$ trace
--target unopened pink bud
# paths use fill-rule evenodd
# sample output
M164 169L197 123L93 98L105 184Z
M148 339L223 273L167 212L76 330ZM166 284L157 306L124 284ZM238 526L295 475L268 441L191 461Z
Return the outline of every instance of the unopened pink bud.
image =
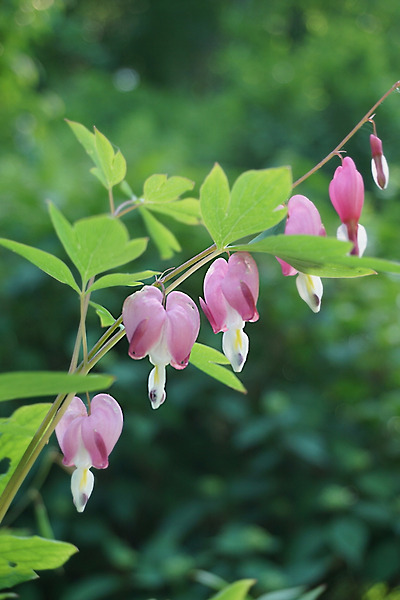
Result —
M348 232L348 240L353 242L353 248L350 254L359 255L358 242L358 224L363 206L364 200L364 185L362 176L358 171L353 160L349 157L345 157L341 165L336 170L329 186L329 193L331 201L343 224L345 224Z
M376 184L380 189L384 189L387 187L389 179L389 171L387 162L382 149L382 141L376 135L372 134L370 135L371 155L372 153L371 165L371 169L374 180Z

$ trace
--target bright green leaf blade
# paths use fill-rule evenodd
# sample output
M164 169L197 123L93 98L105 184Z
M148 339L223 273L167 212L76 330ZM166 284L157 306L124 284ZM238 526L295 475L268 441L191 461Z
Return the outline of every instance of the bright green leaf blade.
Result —
M159 221L149 211L142 206L139 211L143 219L149 234L152 240L158 248L161 258L166 260L172 257L175 252L179 252L181 249L179 242L171 231Z
M198 200L193 198L189 198L178 201L172 203L147 205L147 209L156 212L164 214L174 219L179 222L189 225L197 225L201 223L200 204Z
M65 263L55 256L51 254L36 248L10 240L2 238L0 238L0 245L23 257L43 271L60 282L68 285L79 293L79 288L70 270Z
M0 401L56 395L63 393L94 391L104 388L109 388L114 379L111 375L91 375L69 374L43 371L29 372L13 372L0 374Z
M0 474L0 493L2 493L33 437L51 406L51 403L35 403L35 404L23 406L14 411L10 417L0 419L1 459L8 462L8 469Z
M17 537L10 535L0 535L0 588L12 587L17 584L38 577L33 569L41 570L55 569L61 567L72 555L78 551L76 547L68 543L45 539L37 536L29 537Z
M272 227L281 221L286 213L276 208L285 202L290 194L292 187L291 170L287 167L277 168L245 172L234 183L231 193L231 199L228 209L228 213L223 223L223 245Z
M215 349L196 342L192 349L190 357L190 362L196 367L210 376L231 388L242 393L246 393L246 390L242 383L232 371L220 365L230 364L225 355Z
M112 165L112 174L111 185L114 186L122 182L126 175L127 167L125 158L119 149L114 155L114 159Z
M230 201L230 195L229 184L225 173L217 162L202 184L200 191L200 205L202 218L205 225L211 236L218 248L222 248L225 237L225 229L224 224L226 220L228 205Z
M114 324L116 320L113 316L106 308L101 305L94 302L90 301L90 306L92 306L95 310L100 320L101 326L104 327L109 327Z
M230 585L219 592L215 595L208 600L245 600L250 587L254 586L255 580L251 579L245 579L236 582Z
M93 283L89 288L90 291L93 291L106 288L120 286L135 286L143 284L143 279L147 279L155 276L160 273L157 271L146 270L148 271L144 271L135 273L116 273L103 276Z
M58 208L53 204L49 202L49 212L52 223L57 235L67 254L73 263L75 264L75 259L78 254L79 257L79 243L76 239L74 229Z
M103 172L101 168L97 167L94 167L90 169L90 171L100 182L107 190L109 187L108 183Z
M77 139L81 144L97 167L98 163L95 140L95 135L91 132L83 125L77 122L66 120Z
M114 151L112 145L105 135L101 133L98 129L94 128L95 145L97 156L99 166L103 173L108 185L108 187L112 187L111 182L113 178L113 169L112 167L114 159Z
M400 272L400 265L389 261L380 261L376 259L361 258L347 255L352 246L350 242L343 242L336 239L319 236L293 235L278 235L268 237L260 241L246 245L232 246L231 250L245 250L249 252L266 252L279 257L301 272L322 277L359 277L376 273L374 266L381 264L389 268L381 270L390 270L390 264L394 272Z
M147 238L140 238L130 241L127 229L122 222L108 215L100 215L81 219L72 227L62 214L54 205L50 205L50 215L57 234L67 253L79 271L84 284L92 277L100 273L125 264L135 259L143 253L147 246Z
M145 203L161 203L174 201L183 193L187 191L192 190L194 186L194 182L186 178L179 176L173 176L169 178L164 174L156 174L151 176L145 181L144 186L143 195Z

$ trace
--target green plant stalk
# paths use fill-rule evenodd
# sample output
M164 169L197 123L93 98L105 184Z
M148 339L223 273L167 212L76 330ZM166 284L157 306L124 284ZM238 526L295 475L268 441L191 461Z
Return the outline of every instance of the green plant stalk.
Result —
M380 104L394 91L400 87L400 80L398 80L372 107L357 124L329 154L309 171L304 175L294 182L292 188L296 187L317 171L332 158L337 155L340 150L366 122L368 122L371 117Z

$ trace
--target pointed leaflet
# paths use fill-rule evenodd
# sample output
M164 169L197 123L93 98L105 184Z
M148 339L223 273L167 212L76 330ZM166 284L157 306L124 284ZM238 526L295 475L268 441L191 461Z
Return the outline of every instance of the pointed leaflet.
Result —
M91 171L100 181L104 186L108 189L121 182L124 178L126 174L126 163L125 159L119 150L115 154L111 142L100 132L96 128L94 133L90 132L86 127L79 123L67 120L67 122L78 140L83 146L95 165Z
M201 209L204 222L219 249L234 241L272 227L281 221L285 213L276 209L289 197L291 186L291 173L288 167L245 172L234 183L231 194L225 174L217 164L203 183L200 193Z
M158 203L171 202L175 200L183 193L187 191L192 190L194 186L194 182L186 178L179 176L173 176L169 178L164 174L156 174L149 177L144 184L143 196L145 203Z
M196 225L201 223L200 204L198 200L193 198L185 198L185 199L173 202L161 204L156 204L146 205L146 209L166 215L180 222L189 225Z
M95 309L96 313L100 320L101 327L108 327L112 326L115 322L116 320L110 312L104 307L103 306L92 301L91 302L90 300L89 305Z
M50 205L50 213L55 230L67 253L79 271L84 285L92 277L100 273L128 263L142 254L147 246L147 238L141 238L130 240L126 227L117 219L107 215L101 215L78 220L73 227L54 205Z
M47 396L63 393L91 391L95 391L102 388L107 389L113 382L113 377L108 375L92 375L68 374L61 372L40 371L32 372L22 371L24 372L13 372L0 374L0 401Z
M255 580L251 579L244 579L236 582L228 586L216 594L212 596L209 600L246 600L248 591L255 583Z
M23 257L43 271L60 282L68 285L77 292L79 292L79 288L70 270L65 263L55 256L51 254L36 248L10 240L2 238L0 238L0 245L10 250Z
M230 193L228 180L223 170L217 162L212 170L206 178L200 189L200 205L202 217L205 225L218 248L223 247L224 237L224 222L226 219L228 206L230 199Z
M18 408L9 418L0 418L1 452L0 459L8 462L8 470L3 469L0 478L0 494L2 493L29 444L51 406L50 403L38 403Z
M106 137L99 130L95 128L94 139L95 137L95 148L97 155L97 159L96 164L98 164L106 182L106 187L110 188L119 183L123 180L126 174L126 161L119 149L115 154L112 145Z
M178 241L172 232L152 215L148 210L140 206L139 211L144 221L149 234L152 240L156 245L162 259L168 259L172 257L174 253L180 251L181 247Z
M210 376L231 388L242 393L246 393L246 390L242 383L238 378L231 370L221 366L222 365L228 365L229 361L225 356L225 355L215 349L199 343L195 343L192 349L190 357L190 362L196 367Z
M155 276L160 272L148 270L136 273L115 273L103 276L96 281L88 288L90 291L94 291L100 289L119 286L135 286L143 284L142 279L146 279Z
M305 273L323 277L357 277L374 274L378 272L400 273L400 263L371 257L364 257L348 256L352 243L340 241L335 238L317 236L295 235L279 235L268 237L253 243L230 246L230 249L254 252L265 252L281 258L298 270Z
M55 569L61 567L72 555L78 551L76 547L68 543L45 539L37 536L29 537L19 537L8 534L2 534L0 537L0 589L9 588L25 581L37 578L37 575L34 570L42 570Z

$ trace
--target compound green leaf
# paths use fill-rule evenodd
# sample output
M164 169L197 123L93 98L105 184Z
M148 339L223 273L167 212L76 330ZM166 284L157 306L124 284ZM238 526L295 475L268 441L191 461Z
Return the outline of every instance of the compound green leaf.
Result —
M201 223L200 204L198 200L193 198L185 198L185 199L170 203L160 204L155 204L147 205L147 208L153 212L157 212L168 216L179 222L189 225L197 225Z
M218 248L222 248L225 237L225 225L230 196L229 184L225 173L217 162L202 185L200 191L200 204L202 219L211 236Z

